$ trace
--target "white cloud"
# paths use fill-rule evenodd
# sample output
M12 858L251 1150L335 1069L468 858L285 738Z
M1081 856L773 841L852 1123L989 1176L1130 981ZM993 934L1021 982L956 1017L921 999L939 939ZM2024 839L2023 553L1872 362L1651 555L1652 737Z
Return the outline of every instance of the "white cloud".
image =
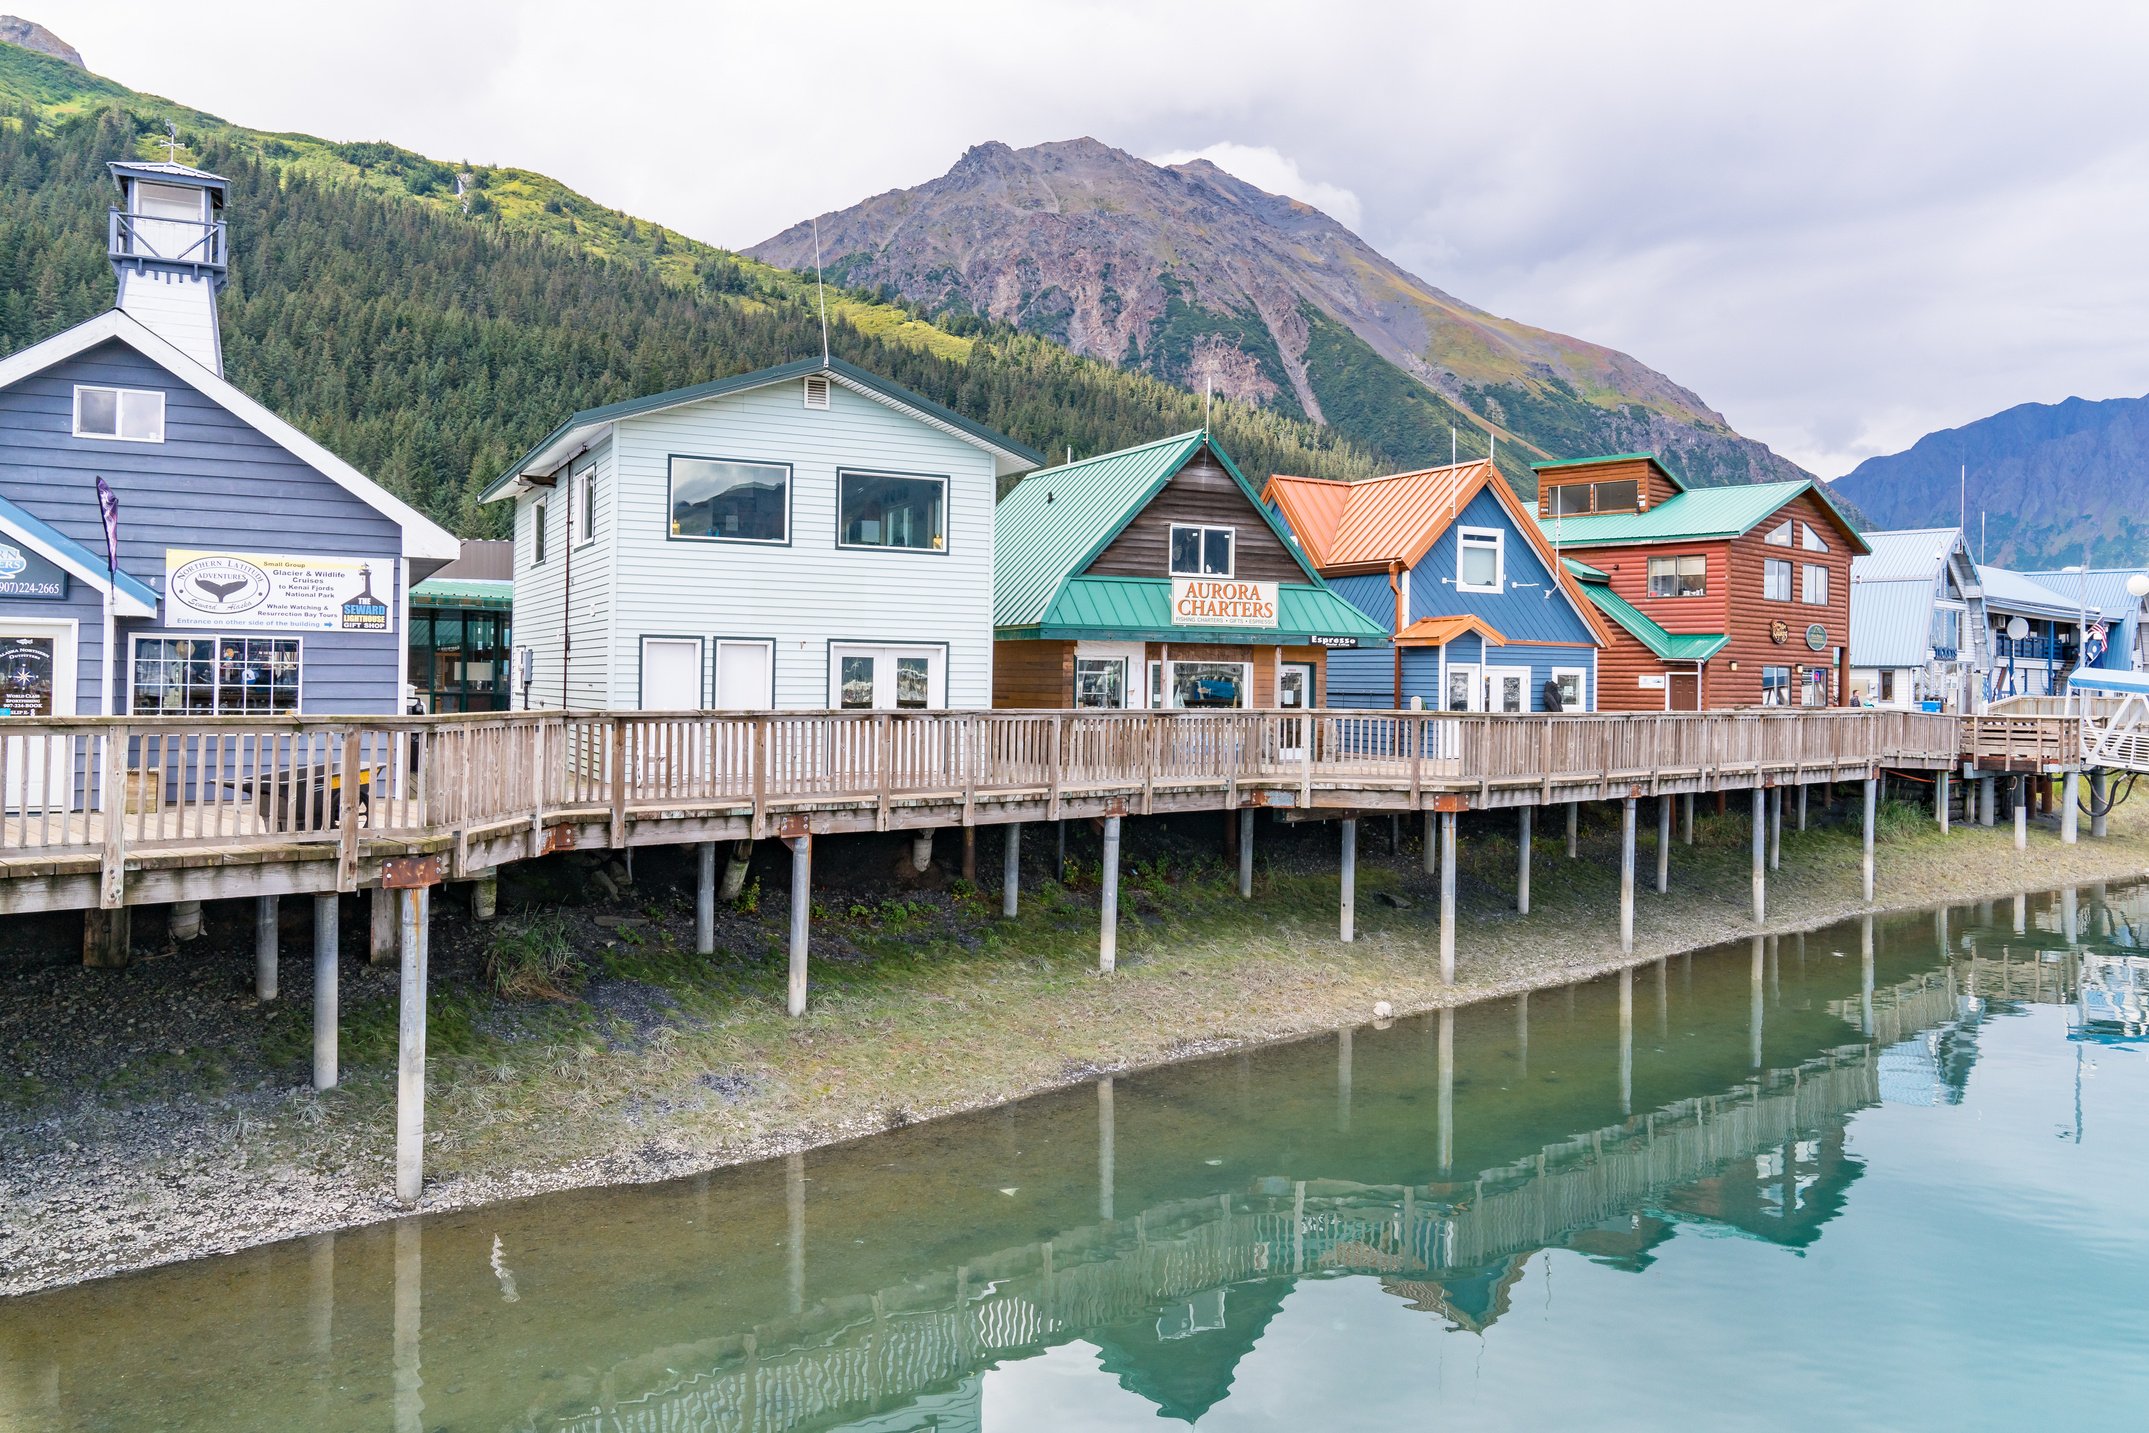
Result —
M1203 158L1238 178L1269 192L1303 200L1355 231L1363 220L1363 205L1351 189L1308 179L1295 160L1271 147L1221 142L1196 150L1177 150L1153 157L1151 163L1168 166Z

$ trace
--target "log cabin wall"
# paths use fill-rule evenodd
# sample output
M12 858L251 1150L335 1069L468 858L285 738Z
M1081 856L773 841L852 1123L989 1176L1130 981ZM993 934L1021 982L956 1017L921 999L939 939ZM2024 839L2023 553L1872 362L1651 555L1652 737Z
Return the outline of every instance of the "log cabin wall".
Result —
M1711 705L1759 705L1763 699L1762 668L1767 665L1795 667L1794 682L1814 667L1837 668L1836 648L1848 643L1852 541L1838 519L1810 491L1789 503L1729 545L1730 605L1727 631L1733 640L1710 668ZM1791 602L1765 601L1764 561L1771 557L1792 562ZM1828 602L1809 605L1800 600L1805 565L1821 565L1828 570ZM1788 518L1798 522L1790 548L1769 546L1765 536ZM1829 548L1825 553L1807 551L1800 543L1801 530L1809 522ZM1819 652L1810 649L1806 637L1807 627L1819 624L1826 634ZM1838 705L1845 699L1831 674L1825 685ZM1778 622L1784 641L1776 641Z
M996 709L1062 709L1073 705L1073 658L1075 643L1063 640L1001 640L994 643L992 703Z
M1635 481L1642 499L1641 510L1647 510L1677 494L1679 489L1655 463L1643 458L1628 458L1604 462L1538 471L1537 510L1542 517L1552 515L1550 492L1555 487L1586 485L1601 482Z
M1610 642L1598 652L1597 710L1609 712L1650 712L1666 710L1669 673L1674 670L1692 671L1692 663L1668 664L1651 652L1648 647L1616 624L1608 623L1612 630ZM1668 685L1642 686L1643 676L1657 678Z

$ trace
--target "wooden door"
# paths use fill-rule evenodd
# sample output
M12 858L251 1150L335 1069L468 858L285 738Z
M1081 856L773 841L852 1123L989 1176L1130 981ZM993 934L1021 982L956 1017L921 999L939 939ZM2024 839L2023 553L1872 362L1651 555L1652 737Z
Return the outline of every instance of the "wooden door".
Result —
M1700 687L1700 676L1698 672L1675 672L1667 673L1667 711L1697 711L1701 710Z

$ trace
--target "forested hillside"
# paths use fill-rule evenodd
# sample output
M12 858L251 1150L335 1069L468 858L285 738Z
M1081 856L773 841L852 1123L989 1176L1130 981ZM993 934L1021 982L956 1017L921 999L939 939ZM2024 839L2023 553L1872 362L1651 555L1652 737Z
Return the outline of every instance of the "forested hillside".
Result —
M228 376L374 478L465 535L497 534L505 514L475 506L476 492L570 411L819 353L820 336L812 289L796 275L726 253L601 206L543 176L505 168L444 164L389 146L252 132L0 43L0 352L12 352L105 309L113 297L103 218L115 195L104 166L115 157L162 157L165 122L178 125L182 159L229 177L232 274L222 307ZM1049 341L971 320L944 327L862 294L831 293L833 351L1049 453L1081 456L1200 425L1202 400L1181 389L1074 355ZM1339 475L1374 471L1375 459L1317 426L1252 407L1218 403L1217 436L1254 477L1277 469Z

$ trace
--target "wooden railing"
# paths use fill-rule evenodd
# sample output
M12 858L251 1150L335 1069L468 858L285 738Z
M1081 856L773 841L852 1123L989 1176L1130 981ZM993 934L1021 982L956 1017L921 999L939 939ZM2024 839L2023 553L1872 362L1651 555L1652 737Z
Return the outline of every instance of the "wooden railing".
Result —
M1109 795L1145 812L1158 792L1215 791L1222 806L1250 787L1313 804L1348 805L1353 791L1412 794L1522 786L1607 788L1670 778L1753 778L1891 762L1950 764L1968 745L2057 752L2061 742L2042 726L1985 726L1924 712L1871 709L1519 716L1378 711L1118 712L1077 711L475 714L401 718L191 718L0 720L0 765L6 780L0 859L99 854L108 873L127 855L334 844L350 878L361 844L457 841L565 820L608 820L617 843L629 821L676 815L750 812L754 834L767 834L778 813L837 807L888 814L900 805L934 805L952 822L976 820L978 803L1041 802L1055 815L1064 799Z

